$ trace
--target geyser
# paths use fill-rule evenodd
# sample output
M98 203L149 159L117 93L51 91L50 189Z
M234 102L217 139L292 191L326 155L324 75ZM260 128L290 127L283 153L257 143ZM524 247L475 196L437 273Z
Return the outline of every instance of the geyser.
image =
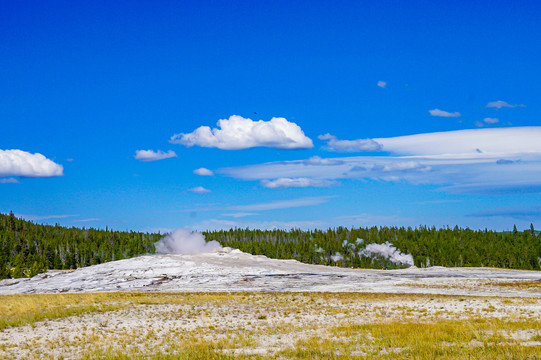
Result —
M222 249L221 245L215 240L207 242L203 234L188 228L180 228L165 236L155 244L156 253L161 254L197 254L217 251Z
M411 254L403 254L389 242L386 242L382 244L372 243L367 245L366 248L359 252L359 255L369 257L376 255L378 255L396 264L401 264L406 265L413 266L414 264L413 258Z

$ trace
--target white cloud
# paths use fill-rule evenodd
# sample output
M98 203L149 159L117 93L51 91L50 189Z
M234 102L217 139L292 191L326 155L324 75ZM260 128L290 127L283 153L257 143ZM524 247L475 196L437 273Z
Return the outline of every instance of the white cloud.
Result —
M387 181L403 181L413 184L429 184L442 186L442 190L451 192L472 193L541 192L541 127L517 127L507 128L476 129L422 134L389 138L379 138L373 139L383 145L383 150L394 155L342 157L328 160L337 161L338 165L330 166L311 165L306 160L286 161L220 169L223 174L244 180L271 181L278 178L303 178L332 181L349 178L366 180Z
M377 86L381 88L386 88L387 82L383 81L378 81Z
M227 211L235 211L234 213L222 214L224 216L241 217L251 215L260 215L252 211L264 211L299 207L319 205L325 203L335 196L320 196L318 197L305 197L286 200L277 200L266 202L243 205L227 206L213 206L196 208L192 208L177 210L181 212L192 212Z
M63 167L39 153L34 154L20 150L13 149L15 150L0 150L0 177L18 176L25 177L44 177L63 176Z
M191 133L182 133L176 134L171 137L170 142L176 144L181 144L187 147L196 146L224 149L225 150L236 150L257 147L267 147L283 149L290 149L313 148L312 140L306 136L302 130L297 124L287 121L285 118L275 117L268 121L254 121L248 118L244 118L240 116L234 115L227 119L220 119L217 123L217 128L212 129L207 126L201 126Z
M275 189L279 188L302 187L327 187L339 184L335 181L323 180L319 179L301 178L278 178L280 179L270 180L265 179L261 181L261 185L267 188Z
M193 171L194 174L202 176L213 176L214 174L212 171L206 168L198 168Z
M268 221L246 220L239 220L233 221L221 219L210 219L204 220L192 227L202 231L226 229L237 227L238 228L263 229L283 229L287 230L292 229L316 229L329 228L341 226L350 226L354 227L367 226L404 226L416 224L416 219L403 217L396 215L377 215L365 213L356 215L332 217L328 217L321 219L298 220L284 221Z
M482 152L497 153L503 153L536 152L541 151L541 127L516 127L512 128L474 129L420 134L387 138L375 138L374 140L383 145L383 150L396 154L407 155L428 155L461 154L475 153L479 148Z
M1 184L6 184L10 183L15 184L20 182L17 179L13 178L1 178L0 181Z
M484 126L484 123L480 121L476 121L475 124L476 127L480 127L479 128Z
M431 116L444 117L459 117L462 115L458 112L456 112L452 113L438 109L432 109L434 110L429 110L429 112Z
M321 140L327 140L327 148L332 151L343 152L370 152L381 151L382 145L372 139L343 140L338 140L335 135L328 134L317 136Z
M486 117L488 118L484 118L483 121L487 124L495 124L499 122L499 119L497 118L492 118Z
M516 107L525 107L525 105L521 104L510 104L504 101L498 100L499 101L490 102L485 106L488 108L495 108L500 109L503 107L515 108Z
M168 152L164 152L160 150L156 152L152 150L136 150L136 155L133 157L137 160L149 162L150 161L154 161L161 160L169 158L177 157L177 155L174 151L170 150Z
M257 213L239 212L235 212L237 213L226 213L222 214L222 216L238 218L243 218L241 217L260 215Z
M261 211L283 209L299 207L319 205L319 204L326 203L330 197L326 196L322 196L318 197L307 197L285 200L280 200L246 205L234 206L227 208L231 210L246 211Z
M292 229L308 229L325 228L325 222L317 220L311 221L231 221L220 219L208 219L192 226L192 228L197 229L201 231L218 230L234 228L245 228L266 230L279 229L289 230Z
M187 190L198 194L200 194L210 193L212 191L201 186L196 186L198 187L195 187Z
M329 166L339 165L343 162L338 161L334 159L322 158L318 156L313 156L303 162L308 165L312 165Z
M72 217L76 217L80 215L67 214L59 215L30 215L20 214L16 214L14 215L18 218L22 218L29 221L37 221L53 219L62 219Z

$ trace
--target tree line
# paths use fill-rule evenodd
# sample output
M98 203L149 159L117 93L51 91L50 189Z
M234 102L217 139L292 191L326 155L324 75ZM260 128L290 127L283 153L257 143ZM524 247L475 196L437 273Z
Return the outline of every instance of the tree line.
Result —
M49 269L72 269L132 257L146 253L155 253L154 244L163 235L137 232L127 232L79 228L69 228L56 225L39 225L32 222L17 218L10 211L10 215L0 214L0 278L33 276Z
M324 230L278 230L236 229L204 232L207 241L217 240L221 245L239 249L246 252L278 259L294 259L306 263L361 268L400 268L408 265L393 262L387 257L380 254L366 254L363 250L370 244L392 244L398 253L411 254L415 267L437 266L454 267L492 267L516 269L541 270L541 235L531 226L528 230L522 231L501 232L463 228L407 227L380 227L352 228L340 227ZM35 223L18 218L11 214L0 214L0 278L32 276L50 269L72 269L156 252L154 245L163 235L156 233L105 230L33 224Z
M541 234L534 230L533 225L527 230L518 232L515 225L513 232L500 232L485 230L476 230L458 228L440 228L421 226L417 228L391 227L349 228L341 227L324 230L303 231L296 229L287 231L281 230L266 230L234 229L209 232L205 233L207 240L217 240L221 245L239 249L245 252L280 259L295 259L305 263L367 268L400 268L408 265L393 262L380 254L365 255L362 250L369 244L375 243L379 244L390 243L401 253L412 255L415 267L437 266L454 267L492 267L516 269L541 270Z

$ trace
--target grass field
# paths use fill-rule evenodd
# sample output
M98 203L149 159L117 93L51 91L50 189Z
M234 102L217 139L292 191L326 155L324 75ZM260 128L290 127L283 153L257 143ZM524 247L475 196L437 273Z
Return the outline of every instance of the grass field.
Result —
M0 297L0 358L16 358L57 359L61 358L142 359L349 359L353 358L366 359L541 359L541 299L400 294L334 293L192 293L171 294L157 293L90 293L85 294L13 295Z

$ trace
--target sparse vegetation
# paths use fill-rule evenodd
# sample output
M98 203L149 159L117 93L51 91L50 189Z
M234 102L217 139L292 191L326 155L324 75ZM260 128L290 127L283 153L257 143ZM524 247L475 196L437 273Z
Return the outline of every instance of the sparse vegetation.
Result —
M0 297L0 317L4 325L0 335L0 358L52 359L61 357L88 359L282 359L420 359L433 358L452 359L475 358L508 359L536 359L541 345L541 298L498 298L411 294L329 293L189 293L99 293L4 296Z

